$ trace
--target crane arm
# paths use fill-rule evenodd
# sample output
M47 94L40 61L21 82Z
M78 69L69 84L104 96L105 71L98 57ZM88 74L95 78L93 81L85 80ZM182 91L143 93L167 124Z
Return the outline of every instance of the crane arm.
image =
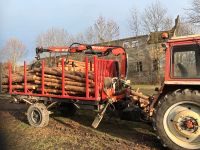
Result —
M126 78L127 70L127 55L125 50L123 47L115 46L109 46L95 45L91 45L75 43L68 47L46 47L48 48L38 47L36 49L36 58L39 59L40 59L40 54L44 52L49 52L49 53L53 52L60 53L81 53L93 55L97 55L99 57L107 56L111 54L112 54L116 56L121 56L121 73L123 74L124 78Z
M68 46L62 47L46 47L48 48L38 47L36 49L36 58L39 58L39 55L44 52L47 52L52 53L50 52L59 53L75 53L84 52L86 54L91 54L101 56L106 56L112 53L112 54L117 56L118 55L125 55L126 53L124 49L124 48L116 46L104 46L94 45L78 44L77 46L73 46L74 44L70 45L72 46L66 47ZM77 44L76 42L75 44Z

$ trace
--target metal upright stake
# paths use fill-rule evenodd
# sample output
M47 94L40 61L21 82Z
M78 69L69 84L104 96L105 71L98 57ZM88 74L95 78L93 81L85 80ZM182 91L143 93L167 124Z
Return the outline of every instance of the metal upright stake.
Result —
M44 95L44 74L45 64L44 60L42 60L42 95Z
M65 69L64 62L64 58L62 58L62 96L66 95L65 94Z
M88 78L89 76L88 71L89 73L88 66L88 57L86 57L85 60L85 67L86 81L86 96L88 99L89 95L89 79Z
M27 74L26 67L27 69L26 65L26 62L24 60L24 93L27 93Z
M13 64L9 63L9 94L12 94L12 65Z
M98 66L97 62L98 64L97 58L98 57L94 56L94 74L95 88L95 97L97 101L99 95L97 94L99 93L98 88L98 78L97 80L98 75L97 64Z

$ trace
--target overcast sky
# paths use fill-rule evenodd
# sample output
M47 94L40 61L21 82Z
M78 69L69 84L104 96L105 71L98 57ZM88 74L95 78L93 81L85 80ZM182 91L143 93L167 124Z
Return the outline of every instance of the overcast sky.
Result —
M26 45L29 50L34 52L35 48L35 41L38 34L47 30L52 27L61 28L66 29L69 33L74 34L82 32L89 26L93 24L99 15L101 15L107 18L111 18L119 24L120 28L120 32L121 38L125 37L130 36L130 33L128 24L128 20L130 13L130 8L137 7L141 12L148 5L156 0L90 0L28 0L0 0L0 49L6 41L8 39L11 37L17 37ZM174 18L179 14L184 14L184 8L187 8L191 0L161 0L161 3L168 9L168 13Z

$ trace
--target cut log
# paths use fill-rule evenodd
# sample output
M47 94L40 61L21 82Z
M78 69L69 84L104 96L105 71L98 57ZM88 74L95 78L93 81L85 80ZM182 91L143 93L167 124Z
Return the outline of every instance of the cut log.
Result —
M85 70L83 72L77 71L65 71L65 74L69 74L81 77L85 78L86 77ZM93 72L88 72L88 78L93 80L94 78ZM56 71L62 73L62 68L61 67L58 67L54 68Z
M45 80L49 81L50 80L52 80L53 83L53 79L54 80L62 80L62 77L56 76L54 75L44 74ZM37 80L41 80L42 74L37 72L35 73L37 76L36 80L37 78ZM68 78L65 77L65 81L75 81L75 80ZM50 82L51 82L52 81L50 81ZM55 82L56 82L57 81L55 81Z
M19 76L13 75L12 78L12 83L17 83L24 82L24 76L21 76L17 75ZM33 76L27 76L27 82L30 81L34 81L36 77L36 75L31 75ZM8 84L9 83L8 78L2 78L2 84Z
M64 87L66 88L64 89L71 91L81 92L85 92L86 90L86 88L84 87L80 87L68 85ZM89 92L92 93L94 93L94 89L93 88L89 88Z
M16 89L21 90L19 89L24 89L24 85L12 85L12 89L15 90ZM27 85L27 89L29 89L33 90L39 87L37 86L39 85ZM7 89L10 87L7 85L2 85L2 89Z
M45 78L44 86L45 85L53 87L56 87L57 88L62 86L62 81L61 80L57 80L53 79ZM65 81L65 84L66 86L69 85L81 87L86 87L86 84L85 83L70 81ZM38 77L36 81L35 79L34 82L36 84L42 84L42 81L41 80L37 80L39 79ZM94 84L92 83L88 85L90 86L88 87L94 87Z
M70 91L82 92L85 93L86 89L86 87L81 87L74 85L65 85L65 90ZM59 84L47 82L45 82L45 85L50 87L47 88L53 87L54 88L60 89L63 87ZM89 92L94 93L94 89L93 88L89 88ZM42 83L40 81L36 81L36 84L38 84ZM41 85L37 85L39 86Z
M78 81L83 82L85 82L85 78L84 78L70 74L68 73L70 72L65 72L65 77L68 78ZM62 74L62 72L54 70L55 69L45 68L44 71L44 73L57 76L61 76ZM40 72L43 70L40 68L34 68L34 71L36 72Z

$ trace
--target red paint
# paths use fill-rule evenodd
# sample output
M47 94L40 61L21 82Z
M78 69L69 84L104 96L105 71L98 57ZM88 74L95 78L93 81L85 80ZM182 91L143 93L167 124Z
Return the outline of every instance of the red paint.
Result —
M171 72L173 73L173 71L170 71L174 69L174 66L172 65L171 58L171 50L173 46L186 45L188 45L200 43L200 36L196 36L198 37L188 37L176 39L172 39L167 42L166 44L167 48L166 53L166 57L165 74L165 84L171 84L188 85L200 85L200 79L196 78L197 79L193 78L194 79L190 78L186 79L176 78L173 77L173 74L170 74ZM170 66L171 65L173 66Z
M126 78L127 74L127 58L126 54L125 49L121 47L109 46L101 46L93 45L89 47L91 48L91 49L96 52L103 52L103 53L108 51L112 49L111 53L116 56L121 55L121 78L124 79ZM39 49L41 51L46 50L44 51L51 52L59 52L57 53L66 52L75 53L79 52L83 52L87 50L89 45L81 44L77 46L67 47L68 46L64 47L51 47L43 48L41 47L36 49Z
M85 71L86 85L86 98L89 98L89 85L88 72L89 72L88 67L88 57L86 57L85 60Z
M64 62L64 58L62 58L62 96L66 95L65 94L65 73Z
M26 70L27 66L26 68L26 62L24 60L24 93L27 93L27 74Z
M29 93L25 94L24 92L12 92L11 94L26 95L30 96L43 97L47 97L56 98L65 99L80 100L99 100L93 97L89 97L89 98L84 97L70 96L66 95L64 96L60 95L46 94L48 93L43 94L39 94Z
M97 69L98 61L96 56L94 56L94 75L95 89L95 99L97 100L99 96L98 93L99 95L98 82L98 69L97 71L98 67Z
M24 64L24 90L25 91L21 92L12 91L12 68L10 63L9 68L9 93L12 94L24 95L42 97L47 97L64 99L81 100L89 100L93 101L106 100L107 98L107 96L105 92L104 91L104 78L107 77L114 77L115 73L114 74L115 68L115 61L113 60L109 60L97 58L97 56L94 56L93 61L94 59L94 96L90 96L89 87L89 69L88 64L89 60L87 56L85 59L85 72L86 82L85 80L86 86L86 95L82 97L76 96L70 96L65 94L65 65L64 67L65 61L63 57L62 60L62 85L61 83L62 89L62 93L61 95L57 95L49 94L45 92L45 86L44 82L45 82L44 78L45 68L45 62L46 61L42 60L42 71L41 69L42 78L41 91L43 91L39 94L35 93L31 93L33 92L27 90L27 72L26 70L27 66L25 61ZM119 98L121 97L120 95Z
M45 70L44 66L45 68L45 63L43 59L42 62L42 93L44 96L44 68Z
M12 66L10 62L9 65L9 94L12 94Z
M185 123L187 128L190 129L194 128L194 124L193 124L192 120L187 120Z

